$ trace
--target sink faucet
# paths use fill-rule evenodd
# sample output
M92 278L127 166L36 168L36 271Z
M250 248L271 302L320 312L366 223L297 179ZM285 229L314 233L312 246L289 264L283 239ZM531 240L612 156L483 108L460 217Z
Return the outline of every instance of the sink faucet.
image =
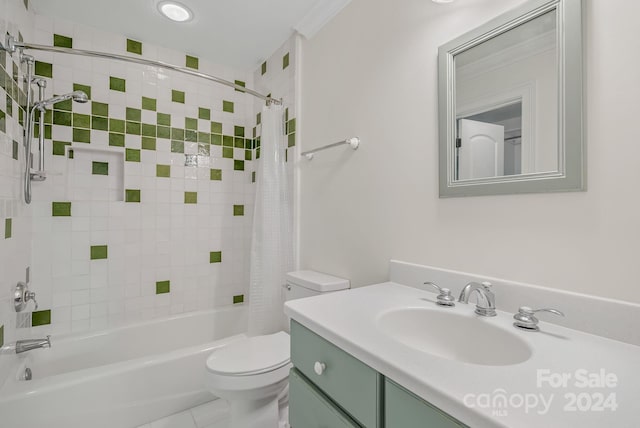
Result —
M42 348L50 348L51 346L50 336L45 337L47 338L41 339L37 339L17 340L15 346L15 350L16 354L24 353L31 350Z
M476 282L469 282L462 290L459 297L459 302L468 304L469 299L472 293L476 292L477 298L475 313L481 316L490 317L496 316L495 305L495 296L491 289L492 284L489 282L484 282L480 283Z

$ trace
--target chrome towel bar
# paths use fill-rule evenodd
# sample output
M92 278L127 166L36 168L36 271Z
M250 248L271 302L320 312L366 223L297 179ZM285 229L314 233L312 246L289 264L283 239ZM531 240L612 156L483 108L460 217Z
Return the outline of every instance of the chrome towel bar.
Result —
M345 140L334 143L301 153L301 156L305 156L307 160L313 160L314 154L320 151L339 146L347 144L355 151L359 146L361 140L357 137L353 137Z

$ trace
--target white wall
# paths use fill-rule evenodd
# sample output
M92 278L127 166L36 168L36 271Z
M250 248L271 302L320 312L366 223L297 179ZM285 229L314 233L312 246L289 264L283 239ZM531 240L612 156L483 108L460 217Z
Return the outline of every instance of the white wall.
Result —
M446 199L438 199L437 128L437 46L523 2L519 0L460 0L450 5L438 5L426 0L356 0L303 47L301 145L303 150L357 134L363 139L360 150L338 149L320 154L311 162L301 162L301 266L348 277L355 286L386 280L389 258L495 276L567 290L640 302L640 190L639 146L633 127L639 112L640 85L636 82L640 65L640 38L636 36L640 3L623 0L586 0L586 124L588 155L588 192Z

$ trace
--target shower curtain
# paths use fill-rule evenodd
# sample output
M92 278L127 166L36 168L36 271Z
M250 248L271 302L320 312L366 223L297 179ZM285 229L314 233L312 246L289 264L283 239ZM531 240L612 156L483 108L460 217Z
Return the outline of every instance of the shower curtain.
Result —
M283 312L282 288L285 283L285 274L293 268L292 211L285 162L286 148L284 134L284 110L282 106L272 105L263 107L260 158L256 178L256 188L250 260L249 327L248 332L250 336L273 333L284 329L285 318Z

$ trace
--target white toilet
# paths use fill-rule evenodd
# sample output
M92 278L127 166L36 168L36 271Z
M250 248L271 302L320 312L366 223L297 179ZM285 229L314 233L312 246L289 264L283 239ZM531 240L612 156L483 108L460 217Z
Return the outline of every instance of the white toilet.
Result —
M246 338L233 342L212 354L207 361L207 387L213 394L228 401L230 405L230 428L278 428L280 419L280 404L286 404L288 400L288 375L291 367L289 335L284 331L273 334ZM283 297L283 301L306 297L348 289L350 284L348 280L312 271L295 271L287 274Z

